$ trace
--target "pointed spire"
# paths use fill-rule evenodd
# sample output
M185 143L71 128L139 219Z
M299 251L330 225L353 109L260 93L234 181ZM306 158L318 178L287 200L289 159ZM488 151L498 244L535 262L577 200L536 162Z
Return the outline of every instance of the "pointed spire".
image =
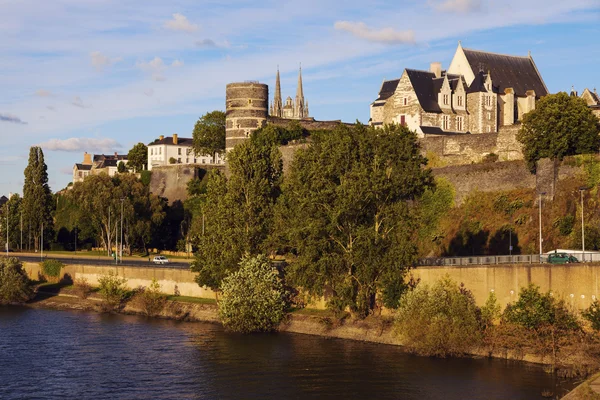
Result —
M300 64L297 90L295 102L295 118L305 118L305 108L304 104L305 104L303 92L302 73L301 64Z
M281 92L280 77L279 66L277 66L276 82L275 86L275 90L272 115L276 117L282 117L283 111L283 105L282 101Z
M301 64L300 64L298 80L298 84L297 89L296 98L303 98L303 90L302 77L302 73Z

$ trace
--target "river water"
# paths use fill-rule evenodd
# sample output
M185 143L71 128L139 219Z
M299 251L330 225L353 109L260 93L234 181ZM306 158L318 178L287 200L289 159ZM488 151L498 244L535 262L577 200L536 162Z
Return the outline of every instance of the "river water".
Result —
M522 363L483 359L435 359L404 354L399 347L292 334L239 335L225 332L218 325L147 319L142 317L0 306L0 399L295 399L318 398L365 399L542 399L541 393L547 389L557 395L566 393L574 384L562 382L543 372L542 368Z

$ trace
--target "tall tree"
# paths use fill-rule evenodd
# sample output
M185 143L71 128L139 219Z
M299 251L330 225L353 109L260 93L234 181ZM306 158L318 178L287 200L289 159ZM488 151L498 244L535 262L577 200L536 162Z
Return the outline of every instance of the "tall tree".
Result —
M206 114L199 118L193 130L193 144L194 150L197 155L205 154L209 154L213 156L213 161L216 154L222 154L225 150L226 128L226 116L224 112L215 110Z
M133 146L129 151L127 157L129 167L134 169L136 173L148 168L148 153L147 146L140 142Z
M19 249L21 242L21 214L22 198L17 194L13 194L9 200L0 208L0 236L1 246L5 251L5 246L7 242L6 237L8 227L8 234L9 238L8 243L10 249ZM7 217L8 219L8 225L7 222Z
M593 153L598 151L600 144L599 134L600 130L598 118L594 116L584 99L561 92L543 97L536 104L536 109L524 115L522 126L516 138L523 144L523 152L529 168L534 173L536 169L536 162L543 158L548 158L561 160L565 156L578 154Z
M250 139L236 146L227 156L231 175L229 179L216 170L209 173L203 209L204 219L204 235L199 236L196 243L198 251L192 266L193 271L198 272L197 281L201 286L208 286L215 290L219 289L222 279L230 273L238 269L241 258L244 254L255 255L263 251L265 241L269 236L272 223L272 211L276 200L279 195L282 176L282 157L275 142L258 134L253 134Z
M42 149L34 146L30 148L29 161L24 173L25 177L23 191L23 215L24 223L27 227L28 235L28 243L32 242L36 251L40 248L40 242L42 230L42 225L44 230L44 241L49 240L52 229L52 218L53 204L51 192L48 183L47 167L44 160L44 155Z
M430 170L424 168L427 160L421 155L415 134L402 126L387 126L381 130L360 125L352 128L341 126L333 132L314 136L311 146L297 152L277 206L277 223L274 230L279 236L276 241L289 254L294 256L286 272L291 282L314 296L322 296L327 292L331 293L329 307L340 311L348 307L359 316L365 316L376 307L376 295L381 294L383 303L389 307L395 307L403 290L406 271L411 267L417 254L413 213L414 200L434 184Z

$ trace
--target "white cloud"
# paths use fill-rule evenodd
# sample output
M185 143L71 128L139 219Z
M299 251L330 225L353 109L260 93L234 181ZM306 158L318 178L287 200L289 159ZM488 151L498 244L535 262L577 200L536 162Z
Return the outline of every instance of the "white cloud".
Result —
M80 108L87 108L90 106L86 106L80 96L76 96L72 99L74 100L71 102L72 105Z
M410 30L402 31L398 31L392 28L385 28L378 30L374 30L370 28L363 22L337 21L334 25L334 29L348 32L355 36L369 41L390 44L415 43L415 38L414 31Z
M195 46L201 48L209 49L210 48L229 48L231 47L230 43L226 40L220 43L218 43L213 40L209 38L205 38L205 39L195 41Z
M101 70L105 67L113 64L122 60L120 57L114 58L110 58L99 51L95 51L90 53L90 62L96 69Z
M191 23L184 15L177 13L173 14L173 19L166 21L164 25L166 28L177 31L194 32L198 30L198 25Z
M43 89L40 89L36 91L35 94L40 97L48 97L53 96L53 93L51 91Z
M482 0L444 0L442 1L434 1L433 4L434 8L440 11L459 13L467 13L480 10L482 5Z
M10 114L4 114L0 113L0 122L8 122L13 123L26 125L27 123L20 118L14 115Z
M180 67L184 65L184 62L177 59L173 61L171 65L173 67Z
M161 82L166 80L164 73L167 67L164 62L160 57L155 56L155 58L148 62L138 62L136 65L141 69L146 72L150 73L153 80Z
M45 150L54 151L75 152L86 151L91 153L98 152L107 153L124 147L114 139L106 138L102 139L88 138L82 138L56 139L51 139L46 142L38 144Z

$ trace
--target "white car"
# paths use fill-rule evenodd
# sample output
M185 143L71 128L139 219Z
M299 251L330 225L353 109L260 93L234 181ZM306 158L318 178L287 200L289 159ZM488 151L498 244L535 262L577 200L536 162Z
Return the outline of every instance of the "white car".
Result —
M153 261L154 264L165 264L169 263L169 261L166 257L162 256L154 256Z

